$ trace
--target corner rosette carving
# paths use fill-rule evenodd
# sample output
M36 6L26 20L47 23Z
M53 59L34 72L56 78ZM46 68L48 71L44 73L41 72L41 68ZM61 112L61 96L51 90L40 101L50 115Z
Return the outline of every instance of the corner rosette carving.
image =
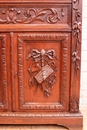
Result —
M31 51L26 58L26 60L29 60L30 58L33 59L34 63L33 61L31 67L28 68L29 76L30 74L29 86L34 86L35 84L37 88L39 86L44 93L45 96L48 97L51 95L51 91L53 88L53 86L56 82L56 76L55 71L57 71L56 63L53 61L55 57L58 61L58 58L56 54L54 49L49 50L47 51L43 49L39 51L36 49L32 49ZM35 93L37 91L36 89Z

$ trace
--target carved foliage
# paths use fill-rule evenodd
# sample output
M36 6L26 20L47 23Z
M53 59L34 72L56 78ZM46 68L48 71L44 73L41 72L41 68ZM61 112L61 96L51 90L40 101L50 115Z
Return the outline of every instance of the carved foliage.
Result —
M25 35L18 35L18 62L19 78L19 94L20 100L19 98L20 104L20 109L45 109L43 110L48 109L53 109L64 110L66 106L66 90L67 82L66 84L67 77L67 63L65 67L65 63L63 67L62 65L62 73L61 88L62 88L61 91L62 92L61 95L62 95L61 97L61 101L60 103L62 104L57 103L59 104L52 104L54 105L49 104L47 105L43 104L42 106L41 104L35 105L37 104L33 105L35 104L26 103L24 100L24 92L23 88L24 84L23 77L23 43L24 45L27 41L32 40L38 39L39 40L61 40L62 42L63 50L62 54L63 56L65 55L67 56L66 59L67 61L68 56L67 52L68 53L66 50L68 50L68 35L64 34L52 34L54 35L50 34L27 34L29 35L25 34L27 35L23 34ZM32 49L30 54L29 56L34 56L32 55L31 54L33 54L32 51ZM34 57L35 59L33 60L36 60L35 56L36 58L36 55L34 55L35 57ZM40 51L39 54L41 53ZM65 71L66 73L64 73ZM53 58L53 55L52 56ZM28 57L27 58L28 60ZM64 60L63 61L64 63Z
M74 75L71 75L76 77L74 79L72 76L71 87L75 86L73 87L78 87L79 89L80 82L79 84L80 78L79 79L80 73L80 64L81 60L80 62L81 58L80 56L81 46L81 29L82 25L81 20L81 14L80 5L81 7L80 2L80 0L73 0L73 11L72 9L73 13L73 22L74 20L73 25L72 32L73 36L72 45L72 50L74 50L72 53L72 63L74 63L74 66L72 66L72 74ZM70 103L70 112L78 112L79 110L79 100L77 96L78 95L75 89L77 88L74 88L70 90L72 91L71 94L72 92Z
M3 94L4 92L3 98L4 96L3 102L0 102L0 109L7 109L8 108L8 104L7 93L7 69L6 65L7 67L6 62L6 36L4 35L0 35L1 45L2 46L1 49L1 59L2 73L2 78L3 92L4 90Z
M71 98L70 111L71 112L78 112L79 110L79 102L75 95Z
M67 23L67 16L66 18L67 14L66 16L67 12L67 8L44 8L40 9L34 8L0 8L0 13L1 11L0 18L0 23L5 23L9 24L11 23L15 24L17 23L28 24L32 23L36 21L38 21L42 23L46 22L46 23L50 24L54 24L59 22L62 21L60 22L64 22L66 21Z
M80 56L78 55L79 53L79 49L78 44L81 43L81 32L82 24L79 20L79 19L81 16L81 10L79 10L79 0L74 0L72 1L76 4L73 5L73 9L75 13L75 22L73 24L73 36L75 37L76 45L75 50L72 54L72 59L73 63L75 63L76 70L75 68L77 74L78 69L79 71L80 69Z

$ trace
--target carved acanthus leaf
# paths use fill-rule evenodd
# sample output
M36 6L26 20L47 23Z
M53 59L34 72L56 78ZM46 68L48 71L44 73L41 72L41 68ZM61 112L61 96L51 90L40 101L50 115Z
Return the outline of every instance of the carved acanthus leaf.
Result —
M24 24L28 24L38 21L43 23L45 22L49 24L54 24L56 23L64 20L66 12L67 12L66 10L68 9L64 8L57 8L59 9L53 8L44 8L40 9L34 8L20 8L22 9L18 8L0 8L1 15L0 16L0 23L5 23L9 24L11 23L15 24L17 23Z

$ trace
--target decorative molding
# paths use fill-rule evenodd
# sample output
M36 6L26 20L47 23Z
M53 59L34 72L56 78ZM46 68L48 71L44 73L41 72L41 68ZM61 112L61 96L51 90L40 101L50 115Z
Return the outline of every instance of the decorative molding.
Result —
M26 42L26 41L30 41L35 40L33 41L39 40L43 40L41 41L46 40L44 41L53 40L58 40L56 41L61 40L63 42L67 42L68 36L68 34L54 34L56 33L52 34L47 34L49 33L45 34L47 33L40 34L36 33L38 34L22 34L17 36L22 39L20 40Z
M67 86L66 88L67 84L67 77L68 63L67 65L68 57L68 34L64 40L62 40L62 64L61 62L62 66L61 77L61 90L64 90L62 91L61 92L61 104L64 106L66 106L66 92Z
M13 58L14 52L14 42L13 41L14 37L14 33L12 32L10 32L10 38L11 52L11 67L12 81L12 99L13 111L15 110L15 93L14 80L14 56Z
M61 75L63 80L61 82L61 96L62 94L61 102L57 104L54 103L53 107L50 107L50 103L48 106L39 104L39 106L37 105L34 106L33 104L26 104L26 102L24 100L24 91L23 87L24 89L23 85L24 87L23 74L23 65L24 61L23 56L23 44L25 44L29 41L31 40L35 40L35 38L39 40L58 40L59 42L59 39L62 43L63 48L61 49L63 49L62 56L66 56L67 54L66 60L68 57L68 34L40 34L36 33L38 34L26 34L26 35L24 34L18 35L18 67L19 81L18 79L19 85L19 93L20 109L38 109L40 110L41 108L45 110L48 109L55 109L63 111L66 107L66 90L67 82L64 81L67 80L67 63L65 67L65 63L62 67L62 73ZM62 62L64 63L64 59ZM65 71L66 73L63 72Z
M3 96L4 97L3 102L0 102L0 109L8 109L8 102L7 89L7 69L6 56L6 35L0 35L1 45L1 59L2 73L2 82L3 90L4 92L2 93L4 93Z
M66 8L0 8L0 23L3 24L1 23L12 24L10 23L15 24L19 23L22 24L29 24L39 21L41 23L45 23L52 24L59 23L64 22L62 23L67 23L67 19L68 9Z
M54 49L47 50L47 51L43 49L42 48L39 52L37 49L32 49L31 52L30 51L26 58L26 60L30 61L31 59L32 63L31 67L28 68L28 72L30 76L29 82L29 86L34 86L35 84L38 89L38 85L43 92L44 92L44 96L49 97L51 94L51 92L53 88L53 86L56 82L56 75L55 71L57 71L56 63L55 63L54 59L57 59L58 61L58 58ZM34 61L34 65L36 66L33 66L33 63ZM33 61L32 60L33 58Z
M76 99L76 95L75 94L72 98L71 96L70 107L70 112L78 112L79 110L79 102L77 98Z
M82 114L81 113L77 113L73 114L67 113L63 114L65 113L52 114L47 114L39 113L41 114L28 113L24 114L20 113L22 114L16 113L11 113L7 114L0 114L1 119L3 117L10 117L8 118L12 117L16 118L14 117L20 117L27 118L32 117L30 118L39 117L43 118L46 117L51 117L49 118L54 117L82 117Z
M19 95L20 107L22 107L24 103L24 93L23 90L24 92L23 88L24 84L23 74L24 76L23 71L23 48L24 50L23 45L23 41L19 36L18 38L18 79L19 77L18 81L19 91Z

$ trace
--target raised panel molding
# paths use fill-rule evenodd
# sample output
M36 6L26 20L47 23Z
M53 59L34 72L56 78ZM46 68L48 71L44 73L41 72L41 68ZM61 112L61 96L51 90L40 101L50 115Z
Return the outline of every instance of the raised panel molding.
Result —
M67 68L68 70L67 66L68 52L68 34L22 34L18 35L18 78L19 76L18 80L19 84L18 82L19 88L19 95L20 109L37 109L41 110L42 109L47 110L45 109L49 110L54 109L63 111L61 110L64 110L66 107L66 97L67 91L66 93L67 82L66 84L67 78ZM35 103L35 105L31 103L26 103L24 100L24 95L23 86L24 88L23 81L24 83L23 78L23 44L27 43L27 41L34 40L38 40L36 39L41 40L57 40L63 42L61 43L62 45L62 66L61 79L62 77L61 84L61 101L60 103L52 104L46 104L48 105L43 104L43 105L38 104L36 105Z
M8 94L7 89L7 69L6 56L6 35L2 35L0 34L1 48L1 59L2 73L2 79L3 91L4 95L3 93L3 102L0 102L0 109L7 109L8 107L8 97L7 92Z

